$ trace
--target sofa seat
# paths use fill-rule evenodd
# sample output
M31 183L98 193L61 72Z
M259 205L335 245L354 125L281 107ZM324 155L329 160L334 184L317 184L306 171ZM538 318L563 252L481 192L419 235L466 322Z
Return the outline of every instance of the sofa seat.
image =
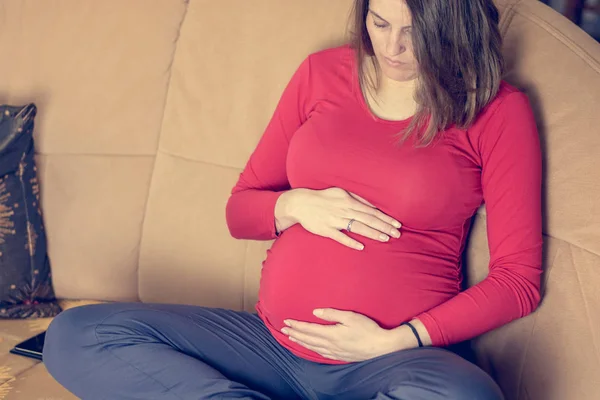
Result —
M10 349L19 343L46 330L53 318L42 318L40 319L14 320L0 320L0 400L77 400L75 396L66 390L49 375L43 363L33 359L9 353ZM62 309L67 309L88 304L94 304L100 302L88 300L59 300Z

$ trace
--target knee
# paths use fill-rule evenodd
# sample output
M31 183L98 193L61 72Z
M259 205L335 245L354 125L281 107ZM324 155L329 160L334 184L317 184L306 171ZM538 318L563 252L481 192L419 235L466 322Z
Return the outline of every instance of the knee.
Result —
M502 392L497 384L490 376L477 366L448 351L434 349L414 353L417 357L407 372L391 387L390 394L392 399L419 398L458 400L504 400Z
M482 372L482 376L473 377L473 376L468 377L466 376L459 381L448 384L447 388L448 390L446 399L467 400L503 400L504 397L500 389L493 379Z
M97 318L96 305L90 305L73 308L64 311L54 318L46 332L43 351L43 361L49 373L58 380L70 371L77 371L86 360L86 351L96 342L94 329L96 325L93 320Z
M461 359L462 367L455 368L453 373L448 373L448 378L445 384L448 394L448 399L467 400L503 400L504 398L502 391L492 377L476 365Z
M472 377L469 379L463 379L456 381L448 380L440 385L440 382L431 382L427 380L417 383L401 384L392 388L387 394L386 399L404 399L421 398L445 400L504 400L502 392L492 379L475 379Z

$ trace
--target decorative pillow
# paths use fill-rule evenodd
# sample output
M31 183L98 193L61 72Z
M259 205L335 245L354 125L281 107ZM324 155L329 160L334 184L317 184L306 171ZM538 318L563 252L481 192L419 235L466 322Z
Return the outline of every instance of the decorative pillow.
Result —
M33 133L34 121L37 109L33 103L22 107L0 106L0 318L52 317L58 314L61 310L55 299L51 278L49 259L47 255L46 240L39 198L40 192L34 157Z

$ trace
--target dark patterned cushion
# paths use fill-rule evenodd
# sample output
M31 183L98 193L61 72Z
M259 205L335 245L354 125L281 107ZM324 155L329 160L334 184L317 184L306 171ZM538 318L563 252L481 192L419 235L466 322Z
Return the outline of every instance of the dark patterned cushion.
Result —
M0 106L0 318L50 317L60 312L60 308L56 302L52 286L49 260L47 255L46 240L40 204L40 189L34 159L33 132L34 120L37 110L34 104L20 107Z

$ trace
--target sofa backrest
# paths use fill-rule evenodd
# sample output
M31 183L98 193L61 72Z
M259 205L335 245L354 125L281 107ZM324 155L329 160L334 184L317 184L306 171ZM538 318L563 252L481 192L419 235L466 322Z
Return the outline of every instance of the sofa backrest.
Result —
M600 151L600 45L564 17L536 0L510 2L506 1L501 24L508 67L507 80L527 93L535 111L544 154L544 228L545 238L543 292L544 297L541 305L534 314L483 336L475 342L482 365L496 376L508 398L525 400L562 399L600 399L600 312L600 233L600 169L598 162ZM488 259L484 208L475 219L468 250L468 269L471 285L485 277Z
M35 102L38 107L35 131L43 208L56 293L60 297L129 300L138 299L138 266L141 231L162 123L173 58L180 28L187 6L184 1L164 0L95 1L67 0L62 1L8 0L0 3L0 102L15 104Z
M132 300L195 304L252 310L256 299L261 263L270 244L237 241L228 236L224 211L229 192L266 125L284 86L306 54L343 43L352 0L257 1L161 0L64 0L55 3L30 0L4 0L0 6L0 103L22 104L33 101L39 106L36 134L43 203L56 292L59 297L127 301ZM600 170L595 159L600 153L600 45L560 15L536 0L499 0L508 66L507 80L527 93L534 106L545 152L545 299L536 313L475 340L480 362L500 383L509 399L595 399L597 378L600 374L600 227ZM487 274L488 253L485 231L485 207L476 216L467 254L468 278L473 285Z

